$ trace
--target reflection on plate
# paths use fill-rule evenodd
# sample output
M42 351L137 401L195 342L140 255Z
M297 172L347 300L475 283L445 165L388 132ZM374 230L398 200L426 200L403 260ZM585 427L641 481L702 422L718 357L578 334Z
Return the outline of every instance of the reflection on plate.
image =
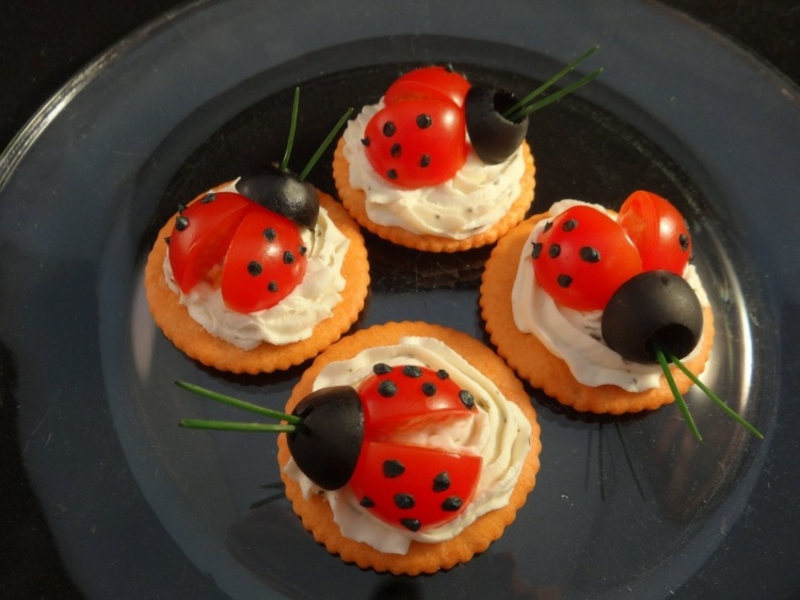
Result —
M753 532L735 528L745 506L770 501L758 479L764 464L780 465L776 448L787 442L774 422L779 400L798 388L780 370L782 357L797 347L796 339L770 336L783 308L798 301L797 283L775 287L775 257L784 243L779 235L752 240L766 225L753 215L746 190L730 190L738 176L736 152L723 162L718 148L731 145L684 133L699 111L734 120L746 99L740 94L713 112L699 103L688 112L679 98L668 113L659 94L641 94L642 74L606 77L533 117L529 139L537 162L536 213L565 196L618 206L632 188L647 188L671 199L692 222L698 269L709 290L717 318L717 339L705 380L737 410L744 410L769 438L760 444L718 413L699 393L687 397L706 441L697 445L674 407L625 419L576 415L530 389L542 423L542 469L537 486L515 522L485 554L445 574L411 580L363 572L332 557L304 531L281 493L272 437L178 430L181 417L230 418L227 408L200 403L173 387L173 379L184 379L273 407L282 407L303 366L276 375L233 376L206 369L183 356L155 328L147 310L141 281L143 262L157 230L177 204L215 184L256 169L282 153L294 85L303 87L294 163L302 165L345 108L373 101L401 68L425 62L451 62L475 81L490 81L519 92L533 88L565 62L547 56L563 52L544 26L526 42L492 33L509 23L497 16L479 35L465 25L457 38L432 7L425 22L398 19L363 40L357 20L298 51L264 52L264 29L281 36L260 3L238 0L195 7L151 30L100 70L82 92L70 100L10 173L0 199L0 243L10 263L1 276L3 288L26 300L7 309L0 320L4 354L18 372L15 388L25 463L71 576L88 596L109 597L121 590L163 590L171 598L317 597L321 580L329 597L517 597L655 597L725 590L735 581L740 540ZM477 304L479 277L488 249L444 257L398 249L368 235L373 283L370 301L356 328L400 318L434 321L483 338ZM628 45L599 53L608 74L632 64L644 47L678 96L688 93L673 73L688 70L692 84L708 76L682 57L680 45L666 55L621 24L581 11L572 50L623 31ZM703 44L701 33L660 15L671 35ZM321 189L333 191L328 155L309 177ZM693 98L715 97L714 82L690 89ZM737 58L708 41L721 68ZM780 161L749 166L763 176L783 168ZM738 148L751 142L747 127L733 130ZM765 83L750 102L773 102ZM569 3L552 9L568 20L577 9ZM656 17L639 6L642 23ZM780 184L798 175L781 172ZM782 129L766 117L761 126Z

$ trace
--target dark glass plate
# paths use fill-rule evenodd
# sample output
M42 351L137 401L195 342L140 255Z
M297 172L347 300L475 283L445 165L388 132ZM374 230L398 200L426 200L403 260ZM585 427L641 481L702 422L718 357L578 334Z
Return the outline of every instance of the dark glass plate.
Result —
M748 55L661 7L630 1L617 12L596 13L577 1L538 6L508 1L490 14L471 0L457 13L423 3L399 4L376 21L367 1L277 10L267 2L232 0L197 4L167 17L124 41L70 83L24 130L0 161L0 284L3 393L18 403L19 451L69 574L87 597L236 597L559 597L727 597L745 592L781 597L800 589L793 563L800 527L794 514L800 495L796 442L798 329L791 318L799 300L797 256L800 136L797 90ZM494 82L520 92L533 88L595 42L603 46L586 70L602 64L607 71L586 89L534 115L529 139L537 161L536 213L565 196L617 206L633 188L648 188L673 200L691 221L697 263L715 309L717 334L705 381L766 434L765 442L747 435L694 390L687 396L705 441L696 444L674 406L635 417L602 418L579 415L530 390L542 424L542 468L536 488L514 523L486 553L447 573L413 579L362 571L328 555L303 529L282 494L271 436L178 430L181 417L238 418L228 409L200 401L171 385L179 378L280 408L304 367L276 375L232 376L198 366L166 342L149 317L142 285L142 266L159 227L177 205L201 191L282 156L294 85L303 89L293 166L299 170L344 109L374 101L397 73L416 64L449 62L476 81ZM446 256L407 251L368 236L373 283L369 303L356 327L403 319L431 320L484 338L477 306L477 288L488 249ZM328 154L309 177L321 189L333 191Z

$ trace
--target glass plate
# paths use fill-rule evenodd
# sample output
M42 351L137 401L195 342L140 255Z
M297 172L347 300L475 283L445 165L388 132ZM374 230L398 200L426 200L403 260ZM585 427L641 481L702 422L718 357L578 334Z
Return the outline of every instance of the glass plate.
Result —
M798 277L800 122L797 89L745 52L671 11L649 2L619 0L601 10L586 2L501 2L494 8L468 0L456 12L441 4L410 1L376 9L372 2L306 3L287 9L260 0L231 0L194 3L125 39L69 83L25 128L0 161L0 331L4 395L17 402L20 453L69 574L86 597L252 598L527 597L577 598L786 596L800 589L794 562L799 534L800 468L794 432L800 423L798 376ZM373 102L400 69L423 63L451 63L471 76L524 92L596 42L602 48L586 68L606 67L600 80L534 116L529 138L537 161L536 213L565 196L617 206L634 188L648 188L672 199L692 222L696 261L715 307L717 334L706 381L766 434L765 442L747 435L695 391L687 396L705 441L696 444L673 405L648 415L611 419L581 416L530 390L542 424L542 467L536 488L514 523L486 553L449 572L415 579L364 572L331 556L303 530L280 489L274 441L270 436L184 431L175 426L181 417L236 418L230 411L195 399L171 385L179 378L280 408L303 367L280 374L241 378L202 368L173 348L151 322L142 289L142 265L159 226L181 201L282 155L293 87L303 88L293 167L299 168L345 108ZM369 237L373 292L357 328L401 318L434 321L484 338L477 308L477 288L487 249L447 257L400 250ZM320 188L333 191L328 155L309 178Z

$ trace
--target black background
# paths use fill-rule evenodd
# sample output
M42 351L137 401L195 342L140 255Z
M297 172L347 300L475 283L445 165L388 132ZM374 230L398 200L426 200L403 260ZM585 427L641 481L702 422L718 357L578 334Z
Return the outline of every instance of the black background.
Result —
M123 3L97 0L1 0L0 5L0 148L5 148L40 106L87 63L119 39L154 18L182 4L175 0L138 0ZM79 598L80 594L63 572L33 495L27 485L18 458L18 442L14 435L13 415L17 412L10 398L0 395L0 418L4 421L0 438L0 560L0 598ZM800 85L800 1L784 0L747 1L743 0L668 0L666 4L679 10L750 50ZM0 379L11 376L8 365L0 364Z

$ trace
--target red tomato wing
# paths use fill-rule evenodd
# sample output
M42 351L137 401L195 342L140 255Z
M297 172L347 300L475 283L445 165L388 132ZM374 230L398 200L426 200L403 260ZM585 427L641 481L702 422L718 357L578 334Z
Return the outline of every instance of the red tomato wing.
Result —
M298 227L289 219L262 207L258 206L258 210L250 213L235 232L224 260L222 272L222 293L226 306L238 312L249 313L272 307L289 294L303 278L307 262Z
M482 457L469 454L459 454L431 448L365 440L358 462L350 482L351 488L360 504L376 517L396 527L417 531L446 523L460 514L474 495L480 474Z
M441 99L451 101L461 108L471 84L461 75L440 66L430 66L413 70L399 77L387 90L384 96L384 100L387 105L411 99Z
M182 292L187 293L204 278L214 266L222 262L235 231L247 214L254 206L252 202L237 193L220 192L210 193L194 202L181 212L177 218L175 226L169 240L169 259L175 281Z
M691 256L691 239L684 218L672 204L662 197L650 192L640 190L631 194L622 205L617 219L639 251L645 271L661 269L668 270L681 277Z

